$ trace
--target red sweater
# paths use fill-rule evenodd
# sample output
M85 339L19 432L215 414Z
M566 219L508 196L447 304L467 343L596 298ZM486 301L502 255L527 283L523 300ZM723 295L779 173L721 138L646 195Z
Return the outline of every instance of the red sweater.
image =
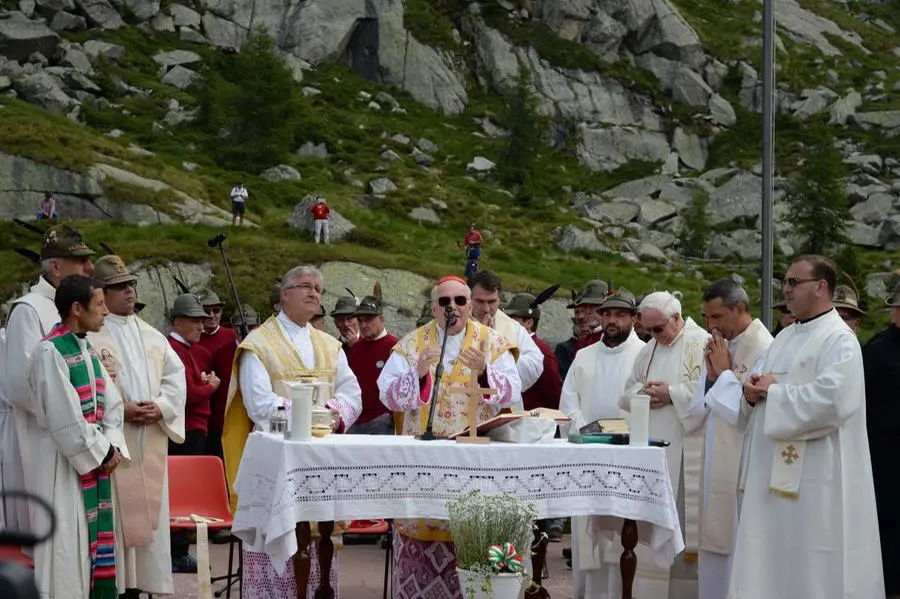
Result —
M315 203L310 207L310 211L313 215L315 220L327 220L330 210L327 204L321 203Z
M377 417L392 412L380 401L377 380L384 365L390 356L392 349L399 339L395 336L388 334L374 341L362 339L358 341L346 351L349 366L356 376L362 391L362 411L356 422L361 423L367 422Z
M525 410L531 410L542 407L558 410L563 382L559 372L558 361L551 347L543 340L532 333L532 339L541 351L544 357L543 362L543 372L534 385L522 393L523 401Z
M579 350L594 344L602 339L603 332L601 331L592 332L587 336L579 339L575 342L574 351L576 355Z
M211 411L209 426L209 431L222 431L224 424L224 416L234 357L237 345L237 338L233 329L220 326L214 334L203 334L198 345L208 350L211 355L211 364L208 370L214 371L221 381L220 385L211 397Z
M168 338L171 346L183 362L185 369L187 388L187 393L185 413L185 431L199 430L205 433L207 432L210 413L210 398L214 389L208 384L203 383L201 374L203 370L200 364L206 359L211 362L211 357L207 351L198 345L190 346L170 336Z

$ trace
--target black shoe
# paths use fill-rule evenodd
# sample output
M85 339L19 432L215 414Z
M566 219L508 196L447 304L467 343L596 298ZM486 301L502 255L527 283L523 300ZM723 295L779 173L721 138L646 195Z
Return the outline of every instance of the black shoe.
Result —
M172 573L197 573L197 563L195 558L189 554L172 559Z
M572 549L570 548L563 548L562 550L562 554L563 558L570 559L571 559L572 555Z
M566 563L567 567L571 570L572 568L572 560L570 559L568 559Z
M227 544L232 542L235 538L231 533L230 529L221 529L212 536L210 540L213 544Z
M140 589L127 589L123 594L119 595L119 599L140 599Z

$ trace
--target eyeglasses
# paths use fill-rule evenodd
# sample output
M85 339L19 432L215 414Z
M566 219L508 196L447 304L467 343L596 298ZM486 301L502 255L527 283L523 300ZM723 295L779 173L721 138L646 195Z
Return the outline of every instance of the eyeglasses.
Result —
M646 327L647 332L653 335L658 335L662 333L668 325L671 319L671 318L666 320L663 324L652 327Z
M120 291L124 290L128 288L136 288L136 281L129 281L115 284L107 285L104 289L116 291Z
M786 307L783 307L778 309L781 314L791 314L791 313L790 309Z
M214 306L210 307L205 307L204 309L207 314L218 314L222 312L222 307L220 306Z
M310 294L314 292L319 295L323 295L325 291L324 288L314 285L310 283L299 283L301 284L292 285L285 288L285 290L297 289L301 289L305 293Z
M817 282L823 280L822 278L817 278L799 279L791 277L784 280L783 282L783 286L788 287L796 287L802 284L810 282Z
M448 296L440 297L437 299L439 306L444 307L450 306L451 300L458 306L466 306L468 299L466 296L455 296L452 298Z

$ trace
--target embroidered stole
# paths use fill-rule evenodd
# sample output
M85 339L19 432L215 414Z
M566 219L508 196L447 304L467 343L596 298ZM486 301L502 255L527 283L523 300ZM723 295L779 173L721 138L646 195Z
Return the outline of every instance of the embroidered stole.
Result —
M97 469L80 476L87 524L91 572L90 599L117 599L118 595L116 580L114 522L110 477ZM104 395L105 381L101 374L100 362L93 348L87 343L87 350L92 364L94 380L92 381L78 338L59 322L46 337L63 357L68 365L70 381L79 397L83 417L90 424L100 429L104 413Z

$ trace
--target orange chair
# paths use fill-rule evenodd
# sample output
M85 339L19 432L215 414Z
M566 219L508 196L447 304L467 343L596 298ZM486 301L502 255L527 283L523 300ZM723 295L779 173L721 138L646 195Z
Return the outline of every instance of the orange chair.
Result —
M22 551L20 547L12 546L0 546L0 562L12 562L17 563L29 569L34 569L34 565L33 560Z
M383 595L383 599L387 599L390 586L390 580L392 553L392 527L389 521L382 519L374 520L351 520L349 527L345 532L344 535L377 535L381 536L381 545L385 552L385 561Z
M192 514L218 520L207 524L208 529L214 531L232 527L232 517L223 462L217 456L168 456L170 525L170 529L196 529L196 524L189 518ZM242 554L240 540L232 536L229 546L228 574L211 578L212 583L225 580L227 585L214 593L217 598L224 593L229 599L232 585L237 582L241 591L242 565ZM233 572L234 545L238 543L238 569Z

